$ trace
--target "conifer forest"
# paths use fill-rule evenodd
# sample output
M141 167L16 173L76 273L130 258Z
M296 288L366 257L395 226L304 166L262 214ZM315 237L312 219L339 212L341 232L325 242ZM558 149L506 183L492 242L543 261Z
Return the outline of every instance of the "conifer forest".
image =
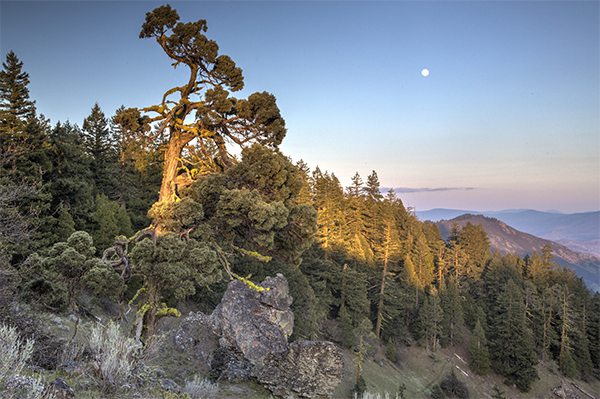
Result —
M431 352L463 345L469 349L468 368L477 375L500 374L505 384L527 393L538 378L538 362L553 362L564 377L588 380L600 377L600 293L591 291L569 267L556 264L550 245L530 256L493 252L484 228L469 223L462 228L456 225L445 242L434 223L420 221L393 190L383 194L376 170L366 177L355 174L350 185L344 188L333 172L289 158L278 149L287 132L274 95L261 91L242 99L232 96L245 86L241 68L207 36L207 21L181 22L176 10L164 5L148 13L139 38L155 41L172 61L189 72L189 79L148 104L130 104L115 110L105 110L93 103L85 120L51 122L36 110L35 98L30 95L27 67L12 50L5 55L0 74L0 320L8 326L16 318L9 305L16 300L41 311L58 314L87 311L81 295L138 309L129 336L141 343L150 341L164 318L181 316L179 305L187 302L210 314L233 278L249 283L282 273L289 283L295 322L291 340L326 340L353 351L364 342L388 347L388 358L395 357L395 346L414 345Z

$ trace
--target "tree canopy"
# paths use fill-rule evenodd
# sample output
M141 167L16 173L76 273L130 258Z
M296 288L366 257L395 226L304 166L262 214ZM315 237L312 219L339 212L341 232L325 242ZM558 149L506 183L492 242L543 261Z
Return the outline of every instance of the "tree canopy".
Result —
M216 42L207 38L204 34L207 30L206 20L184 23L179 21L179 15L168 4L147 13L139 38L154 38L168 56L174 61L173 66L186 65L190 72L189 80L184 85L167 90L159 104L141 110L155 115L148 121L161 123L159 129L148 137L156 138L163 134L168 135L168 145L165 154L165 165L159 202L170 201L177 188L190 183L185 179L177 179L181 172L180 161L183 148L194 139L198 142L206 162L214 172L233 166L234 161L226 144L233 143L243 147L253 143L274 147L281 143L286 134L285 123L276 104L276 97L266 92L252 94L246 99L237 99L229 93L241 90L244 86L242 71L228 55L219 55L219 47ZM215 163L207 149L211 145L217 146L217 158Z

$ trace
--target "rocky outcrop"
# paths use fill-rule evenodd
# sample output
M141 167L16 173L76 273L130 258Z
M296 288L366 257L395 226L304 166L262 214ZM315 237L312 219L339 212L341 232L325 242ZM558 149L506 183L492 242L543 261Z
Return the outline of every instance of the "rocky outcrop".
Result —
M195 354L196 359L208 361L212 375L218 375L220 380L236 381L252 379L256 380L272 391L276 398L329 398L340 381L343 365L341 351L331 342L298 341L288 345L287 340L293 331L294 316L290 308L292 302L287 281L283 275L277 273L277 277L268 277L260 284L251 288L242 281L235 280L230 282L221 302L209 316L201 312L193 313L183 321L180 328L174 335L174 344L178 351ZM206 348L214 348L217 338L220 346L210 351Z
M258 286L265 291L257 291L250 288L240 281L236 280L231 282L221 302L211 316L217 319L214 323L220 327L221 346L231 346L239 349L252 364L259 365L269 353L283 351L287 346L287 338L292 334L294 316L289 307L293 301L289 293L287 280L279 273L275 278L267 277L263 283Z
M255 374L258 381L270 390L276 397L289 399L296 398L308 398L323 399L330 398L342 377L343 357L340 349L330 342L306 341L296 341L289 345L288 349L282 352L269 354L264 360L264 366Z
M209 317L200 312L190 315L182 324L181 328L175 335L175 346L182 352L187 351L197 344L197 335L193 332L203 326L220 338L219 343L221 347L232 347L237 349L254 365L261 365L264 358L268 353L284 351L287 347L287 338L292 334L294 316L289 307L292 302L287 281L283 275L279 274L275 277L267 277L261 284L257 286L259 290L252 289L238 279L230 282L221 302Z

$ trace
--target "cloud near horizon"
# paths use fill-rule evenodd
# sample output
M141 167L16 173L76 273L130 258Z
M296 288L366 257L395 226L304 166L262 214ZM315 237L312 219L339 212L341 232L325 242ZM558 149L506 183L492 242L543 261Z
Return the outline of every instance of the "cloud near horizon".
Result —
M475 190L475 187L450 187L428 188L415 188L403 187L393 188L395 193L408 193L431 192L450 191L461 190ZM385 192L389 191L389 188L381 188L381 191L385 191Z

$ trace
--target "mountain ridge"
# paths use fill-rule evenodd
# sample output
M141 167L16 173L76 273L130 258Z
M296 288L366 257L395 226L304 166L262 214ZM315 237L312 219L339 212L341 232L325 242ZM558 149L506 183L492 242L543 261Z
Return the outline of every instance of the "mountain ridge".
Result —
M454 222L463 227L469 222L474 225L482 225L487 234L490 241L492 251L498 250L504 254L509 253L516 253L520 256L532 255L534 251L540 253L544 245L550 245L554 251L555 261L561 265L567 265L576 272L578 276L583 278L588 288L594 291L600 291L600 257L590 254L586 254L575 251L565 245L521 231L498 219L482 215L464 214L449 220L441 220L436 223L443 239L447 239L450 230Z
M435 222L443 220L450 220L464 214L481 215L498 219L519 231L558 243L578 252L600 256L600 211L567 214L552 212L544 212L530 209L522 210L511 210L480 212L453 209L438 208L427 211L414 212L422 220L429 220Z

